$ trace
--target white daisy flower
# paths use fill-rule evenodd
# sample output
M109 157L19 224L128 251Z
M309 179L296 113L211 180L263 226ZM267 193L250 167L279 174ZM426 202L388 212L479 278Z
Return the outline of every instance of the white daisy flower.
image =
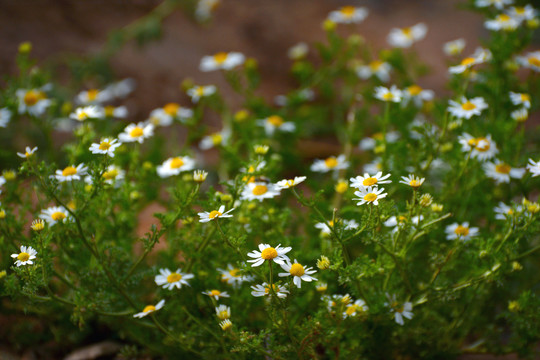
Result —
M470 99L467 99L463 96L460 102L449 100L449 104L448 111L454 116L461 119L469 119L475 115L480 115L484 109L488 108L488 105L482 97L478 97Z
M358 77L365 80L373 76L377 77L377 78L383 82L388 82L390 79L390 73L392 69L391 65L389 63L379 60L375 60L366 65L360 65L355 68L355 71Z
M354 303L346 305L345 311L342 313L344 319L348 317L353 317L357 315L366 313L368 309L368 307L364 301L360 299L359 299L354 302Z
M199 144L199 148L202 150L207 150L219 146L224 146L228 144L231 133L229 129L225 129L220 132L216 132L202 138Z
M120 185L121 181L124 179L125 175L125 171L119 167L115 165L109 165L106 170L102 175L103 178L105 183L111 185L113 184Z
M195 161L191 157L187 156L179 156L177 157L169 158L161 165L157 166L157 171L158 175L162 178L178 175L182 172L187 171L193 170L195 167Z
M321 235L328 235L332 232L331 231L330 227L334 227L334 221L330 220L328 220L328 226L325 222L316 223L314 227L321 230ZM357 229L360 225L354 220L340 219L337 221L342 221L344 229L345 230Z
M534 19L537 15L537 10L533 8L530 4L528 4L523 7L510 7L506 12L507 15L521 22L521 21L530 20Z
M270 296L271 294L271 290L270 285L265 282L264 283L255 285L250 287L254 290L250 293L255 297ZM273 290L277 297L281 298L285 298L289 292L286 288L287 287L276 284L273 284Z
M136 86L136 81L132 78L128 78L109 84L104 90L109 93L113 98L124 98L130 94L135 90Z
M525 108L529 109L531 106L531 99L529 94L524 93L520 93L510 92L509 97L510 95L511 102L515 105L522 106Z
M368 11L365 7L343 6L339 10L331 11L328 16L328 19L335 23L341 23L346 24L359 23L363 21L368 15Z
M267 136L272 136L277 130L285 132L293 132L296 128L294 122L285 122L281 116L276 115L272 115L264 119L257 120L257 124L264 127Z
M304 176L299 176L301 177L296 177L293 179L285 179L277 182L276 184L279 189L287 189L295 186L305 181L306 177Z
M88 119L98 119L103 117L104 116L104 112L102 108L94 105L90 105L92 106L88 106L76 109L75 112L71 113L69 117L72 119L82 122Z
M495 180L497 184L505 183L509 183L511 178L520 179L525 175L526 169L524 168L513 168L509 165L497 159L493 162L486 162L483 164L483 168L487 176Z
M497 205L494 209L495 214L495 219L500 220L506 220L510 218L517 212L519 212L518 213L522 211L522 207L521 206L517 206L515 210L510 206L507 205L502 202L499 202L498 207Z
M467 241L474 237L478 235L479 231L478 227L470 227L468 222L461 223L463 224L455 223L450 225L446 227L445 231L447 235L446 238L448 240L452 240L459 239L465 241Z
M214 289L215 290L208 290L204 292L201 293L213 298L217 301L221 298L224 297L230 297L230 295L226 292L222 292L218 290Z
M176 288L180 289L184 285L190 286L187 280L192 279L195 275L188 273L182 273L180 268L175 271L177 272L171 272L168 268L163 268L159 270L160 274L155 276L155 282L158 286L162 286L163 288L168 290L172 290Z
M156 109L152 110L149 116L148 122L156 126L168 126L172 124L175 119L177 119L184 123L186 119L193 117L193 112L191 109L183 107L176 103L169 103L161 108Z
M193 174L193 180L196 182L201 183L205 181L209 173L203 170L195 170Z
M402 28L393 28L390 32L387 38L387 41L391 46L401 48L408 48L414 43L424 38L427 32L427 26L423 23L419 23L410 27Z
M52 226L59 222L64 223L67 221L71 221L71 217L68 211L63 207L49 207L49 208L42 210L39 218L45 220L49 226Z
M525 108L521 108L512 112L511 115L512 119L513 119L518 122L523 122L527 120L529 115L528 112L529 111Z
M112 93L108 90L100 90L93 88L95 89L90 89L79 93L76 98L76 102L83 105L94 104L101 104L108 101L112 100L114 98Z
M532 159L529 159L529 163L527 165L527 170L531 173L533 177L540 176L540 161L536 162Z
M355 178L350 178L351 183L350 186L356 188L362 188L370 186L377 186L381 184L391 183L392 181L388 179L392 174L388 174L384 175L381 171L372 176L368 173L364 173L364 176L358 176Z
M250 266L254 267L262 265L266 260L275 262L281 265L286 261L290 260L286 254L293 248L289 247L282 248L280 243L276 248L272 247L268 244L262 243L258 245L259 251L255 250L247 254L250 257L255 259L247 260L248 262L254 263Z
M90 146L89 150L94 154L102 154L110 156L110 157L114 157L114 153L116 149L117 148L123 144L117 141L117 139L105 138L98 143L94 143Z
M154 125L150 124L146 124L142 122L136 124L134 123L130 124L125 128L123 132L118 135L119 140L124 143L131 142L138 142L142 144L144 140L152 136L153 137Z
M488 29L494 31L498 31L502 30L507 31L513 31L519 26L520 22L519 20L510 16L506 14L498 14L495 19L488 20L484 22L484 26Z
M375 88L375 92L374 96L378 99L387 102L393 102L397 103L401 102L402 98L402 91L398 89L394 84L390 89L387 88L382 86L378 86Z
M434 93L432 90L428 90L424 89L417 85L412 85L404 89L406 90L402 91L403 99L403 104L406 105L412 100L416 107L422 107L424 102L431 101L434 97Z
M391 216L391 217L387 219L383 224L387 227L391 227L393 228L392 232L394 233L405 227L406 223L408 222L408 218L404 216ZM411 219L411 223L416 226L425 218L421 215L417 216L415 216Z
M70 181L75 180L80 180L82 175L83 176L87 174L87 167L85 167L83 163L76 166L68 166L62 170L56 170L56 174L49 177L55 178L60 182Z
M370 186L366 187L358 188L358 191L355 191L354 195L360 197L352 199L360 201L356 204L359 206L367 203L369 204L378 205L379 199L385 198L387 195L387 193L384 193L384 188L380 188Z
M142 318L154 312L159 310L164 306L165 302L165 300L160 300L155 306L153 305L148 305L144 308L142 312L132 315L136 318Z
M417 188L421 186L425 180L425 178L421 178L416 176L410 173L407 177L403 176L401 178L400 183L410 186L416 189Z
M327 304L327 308L330 313L335 313L334 308L345 308L353 303L351 296L348 294L343 295L337 294L335 294L330 297L331 296L324 295L320 298Z
M223 205L222 204L218 210L213 210L210 212L207 211L203 212L199 212L198 214L200 218L199 222L203 223L208 222L214 220L218 218L226 218L231 217L233 216L229 213L235 209L233 208L225 212L225 206Z
M385 306L391 307L390 308L391 313L394 313L394 318L396 323L400 325L404 325L404 318L412 319L413 315L412 311L413 307L412 302L406 302L402 304L396 301L396 295L392 295L391 298L387 293L388 302L385 303Z
M290 59L295 60L299 60L303 58L308 54L309 50L308 46L305 42L301 42L289 48L287 54Z
M262 201L265 199L269 199L279 195L281 189L275 185L270 183L256 182L251 182L246 185L242 191L240 199L243 200L249 200L247 201L256 200Z
M476 0L475 5L478 7L486 7L493 6L499 10L503 9L506 5L509 5L513 3L513 0Z
M349 162L345 160L345 155L342 154L336 157L334 156L329 157L323 160L321 159L316 159L309 169L314 172L320 172L325 173L331 171L336 171L349 168Z
M383 133L379 132L367 137L362 139L359 144L359 148L364 151L369 150L373 150L377 146L377 142L383 142ZM391 143L395 143L400 137L399 131L387 131L385 138L387 144ZM376 171L367 171L370 172L378 172ZM366 171L368 170L363 170Z
M471 56L465 58L461 61L459 65L451 66L448 71L452 74L459 74L464 72L472 68L473 66L484 63L488 61L492 58L491 52L487 49L479 47L475 51Z
M11 257L15 259L16 259L15 264L18 267L29 264L33 264L32 260L36 259L37 251L30 246L26 247L27 246L21 246L20 249L20 253L12 254Z
M47 96L43 90L37 89L25 90L27 89L20 89L16 91L16 95L18 99L19 104L18 109L19 114L27 113L34 116L39 116L43 114L51 104L51 100L47 98Z
M241 53L237 52L220 52L212 56L204 56L201 61L199 67L200 71L206 72L210 71L219 70L230 70L234 68L243 64L245 60L245 56Z
M461 38L455 40L447 42L443 45L443 50L446 55L451 56L455 56L461 54L463 50L465 47L466 43L465 39Z
M128 111L126 106L121 106L117 107L108 105L110 106L105 106L103 109L104 116L110 118L115 118L120 119L127 118L128 114Z
M27 146L24 153L21 153L17 152L17 155L22 158L27 158L31 157L34 152L38 150L38 147L31 148Z
M222 304L215 308L216 314L217 317L221 320L225 320L230 318L231 314L231 312L230 307Z
M190 96L193 103L197 103L201 98L210 96L216 93L217 88L213 85L210 85L206 86L195 86L187 90L187 95Z
M489 134L484 137L480 137L476 138L467 133L463 133L458 139L460 144L462 145L462 151L467 152L471 151L471 157L479 160L484 161L493 158L498 152L496 145Z
M535 71L540 72L540 51L533 51L535 52L530 52L524 56L520 56L516 57L516 61L521 65L526 68L528 68Z
M295 259L293 263L286 261L280 265L283 270L287 272L283 273L279 273L278 276L280 277L293 276L293 283L299 288L301 288L301 282L303 281L310 282L317 279L311 276L312 274L316 273L316 270L313 270L312 267L305 267L299 263Z
M376 173L382 170L382 160L379 156L372 161L372 162L364 164L363 167L363 171L371 174L372 173Z
M237 268L230 264L228 264L226 269L222 269L218 268L217 270L221 275L221 281L225 282L230 285L237 289L243 282L251 281L254 277L246 275L242 275L241 270Z
M219 6L220 2L220 0L200 0L197 2L197 6L195 12L195 17L196 17L198 21L204 21L208 20L211 16L212 12Z
M7 108L1 108L0 111L0 127L6 128L9 123L11 119L12 115L11 111Z

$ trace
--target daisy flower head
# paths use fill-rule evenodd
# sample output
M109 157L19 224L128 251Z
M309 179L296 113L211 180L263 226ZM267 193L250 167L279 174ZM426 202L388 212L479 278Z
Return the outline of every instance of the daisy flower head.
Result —
M266 260L275 262L280 265L281 265L290 260L286 254L293 248L287 247L282 248L280 244L274 248L267 244L262 244L262 243L258 245L259 251L255 250L246 254L253 259L246 261L252 263L251 267L261 266Z
M276 184L279 189L287 189L295 186L305 181L306 177L304 176L299 176L301 177L296 177L293 179L285 179L277 182Z
M82 175L83 176L87 174L87 167L85 167L83 163L79 164L76 167L72 165L68 166L62 170L63 169L56 170L56 174L51 176L51 178L56 178L59 182L63 182L75 180L80 180Z
M188 273L182 273L180 268L175 271L176 272L171 272L168 268L163 268L159 270L159 274L155 276L155 282L158 286L162 286L165 289L172 290L175 288L181 289L182 285L190 286L187 280L192 279L195 275Z
M515 212L520 212L524 209L520 206L517 206L515 210L510 206L509 206L502 202L499 202L498 207L497 205L494 209L495 215L495 219L500 220L507 220L517 213Z
M401 48L407 48L411 46L416 42L423 39L427 32L427 26L423 23L419 23L410 27L402 28L393 28L390 32L387 38L387 41L391 46Z
M497 159L493 162L486 162L483 164L483 168L487 176L495 180L497 184L505 183L509 183L511 178L520 179L525 175L526 169L524 168L514 168L507 164Z
M336 221L330 220L329 219L328 224L324 222L316 223L314 227L321 230L321 235L329 235L331 232L331 227L333 228L338 222L342 222L344 230L358 229L359 225L355 220L339 219Z
M219 301L220 298L225 297L230 297L230 295L226 292L222 292L218 290L214 289L215 290L208 290L204 292L202 292L202 294L207 295L212 298L213 298L217 301Z
M20 253L12 254L11 257L15 259L16 259L15 264L18 267L29 264L33 264L32 260L36 259L37 251L31 247L29 246L21 246L20 249Z
M455 56L461 54L466 45L466 43L465 39L461 38L455 40L447 42L443 45L443 50L446 55L451 56Z
M187 95L190 96L193 103L197 103L201 98L210 96L216 93L217 88L213 85L210 85L206 86L195 86L187 90Z
M34 231L38 232L44 229L45 227L45 222L41 219L36 219L32 221L30 228Z
M484 161L493 158L498 152L496 145L489 134L484 137L474 137L467 133L463 133L458 139L460 144L462 145L462 151L467 152L471 152L471 157L479 160L480 161Z
M230 318L231 314L230 307L222 304L215 308L216 314L217 317L221 320L225 320Z
M529 163L527 165L527 170L531 173L533 177L540 176L540 161L536 162L532 159L529 159Z
M290 59L295 60L299 60L303 58L308 54L309 50L309 46L304 42L300 42L289 48L287 54Z
M205 181L209 173L203 170L195 170L193 174L193 180L198 183L201 183Z
M540 51L533 51L535 52L530 52L524 56L520 56L516 57L516 61L521 65L526 68L528 68L537 72L540 72Z
M80 107L82 108L77 108L74 112L70 114L70 118L76 120L80 122L82 122L88 119L98 119L103 117L104 116L104 112L103 108L93 105L89 105L91 106Z
M293 132L296 128L294 122L285 122L281 116L273 115L263 119L256 120L259 125L264 127L267 136L272 136L277 130L285 132Z
M154 125L147 123L140 122L136 124L134 123L130 124L125 128L123 132L118 135L119 140L123 143L132 142L139 142L141 145L144 141L144 140L152 136L154 131Z
M27 113L33 116L39 116L43 114L51 104L51 100L47 98L47 96L43 90L39 89L20 89L15 92L19 102L18 110L19 114L23 114Z
M378 86L375 88L375 92L374 96L378 99L387 102L393 102L397 103L401 102L403 96L402 91L398 89L394 84L390 89L387 88L382 86Z
M317 279L311 276L313 274L317 272L311 267L306 267L302 265L295 259L293 263L286 260L284 263L280 264L281 268L286 272L277 274L280 277L293 276L293 283L299 288L301 288L301 282L303 281L310 282Z
M469 119L475 115L480 115L484 109L488 108L488 105L482 97L478 97L470 99L463 97L460 102L449 100L449 104L448 111L454 116L460 119Z
M112 93L108 90L101 90L93 88L92 89L86 90L79 93L76 98L76 102L83 105L96 104L101 104L108 101L112 100L114 98Z
M465 58L457 65L449 67L449 72L452 74L460 74L472 69L473 66L484 63L488 61L492 58L492 53L487 49L479 47L472 55Z
M17 156L21 157L22 158L30 158L34 153L34 152L38 150L38 147L31 148L27 146L24 153L21 153L17 152Z
M5 108L1 108L0 111L0 127L5 128L9 123L11 119L12 115L11 111L9 109Z
M220 328L224 331L227 331L231 329L233 325L231 321L228 319L224 320L219 323Z
M395 322L400 325L404 325L404 318L412 319L413 315L412 311L413 307L412 302L399 303L396 299L396 295L389 296L387 293L388 302L385 303L386 306L390 307L390 310L394 315Z
M133 315L133 317L138 318L142 318L156 311L160 310L164 306L165 302L165 300L161 300L155 305L148 305L144 308L142 312L138 313Z
M172 176L179 175L181 172L193 170L195 167L195 160L188 156L179 156L177 157L169 158L161 165L157 166L157 172L159 177L164 178Z
M42 210L39 218L45 220L49 226L52 226L59 222L64 223L71 220L71 217L68 211L63 207L49 207L49 208Z
M207 211L203 212L199 212L198 214L200 218L199 222L203 223L211 221L220 218L226 218L231 217L233 216L229 213L235 209L233 208L232 208L225 212L225 206L223 205L222 204L218 210L213 210L209 212Z
M335 23L349 24L358 23L362 22L368 15L368 10L364 7L344 6L339 9L329 12L328 19Z
M392 69L391 65L389 63L379 60L372 60L369 64L365 65L358 65L355 69L357 76L361 79L365 80L373 76L377 77L380 81L384 82L388 82L390 79L390 73Z
M511 112L511 118L518 122L524 122L528 119L529 113L528 115L528 110L525 108L521 108Z
M378 143L382 143L384 139L388 143L395 143L400 137L399 132L395 131L388 131L385 137L382 132L375 133L369 137L363 138L359 143L359 148L362 150L371 150L375 149ZM377 170L373 171L368 171L364 169L364 171L371 172L377 172Z
M354 188L364 188L370 186L377 186L381 184L391 183L392 181L388 179L392 174L387 174L385 175L380 171L373 176L368 173L364 173L364 176L360 176L360 175L355 178L350 178L351 183L350 186Z
M220 132L216 132L202 138L199 144L199 148L202 150L206 150L210 149L214 147L227 145L231 134L229 130L224 129Z
M425 180L425 178L421 178L414 175L415 174L410 174L407 177L403 176L401 178L400 183L413 187L415 189L419 188L423 183Z
M408 221L408 218L404 216L391 216L391 217L387 219L383 224L387 227L393 227L392 233L393 232L394 233L405 227ZM415 216L411 219L411 223L416 226L425 218L421 215L417 216Z
M524 107L525 108L529 109L531 106L531 99L529 94L524 93L520 93L510 92L509 94L511 102L515 105Z
M431 90L424 89L417 84L406 87L402 92L403 98L404 99L403 103L405 106L408 102L412 100L416 107L422 108L424 102L433 100L434 96L434 92Z
M338 171L343 169L347 169L349 166L349 162L345 160L345 155L342 154L336 157L334 156L329 157L323 160L321 159L316 159L309 169L314 172L318 172L325 173L331 171Z
M262 201L265 199L269 199L279 195L281 189L277 186L273 184L264 182L251 182L246 185L242 191L241 196L241 200L249 200L247 201L256 200Z
M115 183L120 184L120 182L124 179L125 175L125 171L119 167L115 165L109 165L106 170L102 175L102 179L103 178L105 183L111 185Z
M485 21L484 25L488 30L497 31L503 30L504 31L512 31L516 29L520 24L520 20L503 13L498 15L493 19Z
M536 9L535 9L529 4L528 4L523 7L510 7L506 12L507 15L521 22L521 21L532 20L536 17L538 13Z
M114 158L115 154L114 153L117 148L123 144L119 142L118 143L118 139L106 138L97 143L93 143L90 147L89 150L94 154L102 154L107 155Z
M508 5L512 4L514 0L476 0L475 2L475 6L480 7L488 7L493 6L499 10L501 10L507 5Z
M244 282L252 280L252 276L242 275L241 270L237 268L230 264L228 264L226 269L222 269L218 268L217 270L221 275L221 281L233 286L235 288L237 288Z
M360 201L356 204L359 206L367 203L369 204L378 205L380 199L387 197L387 193L384 193L384 188L379 188L376 186L369 186L360 188L353 194L359 197L352 200L356 200Z
M251 292L252 296L257 297L270 296L272 292L270 285L265 282L265 283L255 285L251 286L251 287L253 291ZM281 298L285 298L289 292L286 288L287 287L276 284L273 284L273 290L277 297Z
M193 111L190 109L181 106L177 103L169 103L161 108L156 109L152 110L149 116L148 122L156 126L168 126L172 124L175 119L179 119L181 122L185 122L185 120L191 118L193 115Z
M110 118L116 118L118 119L123 118L127 118L128 114L128 110L125 106L121 106L117 107L108 105L110 106L105 106L103 109L104 116Z
M352 317L366 313L368 309L368 307L364 301L360 299L359 299L354 302L354 303L346 305L345 311L343 313L343 318Z
M234 68L243 64L245 60L245 56L241 53L237 52L219 52L214 55L210 56L204 56L201 60L199 67L200 71L207 72L217 70L230 70Z
M351 296L348 294L343 295L339 294L335 294L331 296L324 295L320 298L327 304L327 308L330 313L335 313L334 309L337 308L341 308L341 309L345 308L351 304L352 303L353 303Z
M445 231L447 236L446 237L447 240L453 240L458 239L463 241L467 241L474 237L478 235L479 231L478 227L470 227L468 222L461 223L463 224L455 223L450 225L446 227Z

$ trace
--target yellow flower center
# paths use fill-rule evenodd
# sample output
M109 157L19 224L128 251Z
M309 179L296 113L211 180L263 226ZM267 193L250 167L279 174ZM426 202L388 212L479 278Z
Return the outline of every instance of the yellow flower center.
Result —
M410 181L409 184L412 187L417 187L421 186L422 183L418 180L414 179Z
M204 95L204 87L197 87L195 90L196 95L199 97L205 96Z
M210 296L218 296L218 298L221 294L222 293L218 290L211 290L210 292Z
M216 63L221 65L222 64L225 62L228 56L229 55L225 52L219 52L213 56L214 60Z
M514 211L513 209L509 209L507 212L507 214L511 215L515 212Z
M212 143L215 145L220 145L222 142L222 135L219 133L214 133L216 134L212 134L211 137Z
M507 22L511 20L511 17L505 14L500 14L499 16L498 14L497 20L500 22Z
M102 176L104 177L103 178L107 180L111 180L115 179L118 175L119 173L117 169L112 169L108 171L105 171Z
M269 294L271 290L270 285L269 285L265 287L265 294ZM276 294L279 290L279 289L276 284L273 284L272 287L275 293L276 291Z
M476 141L475 147L477 151L484 152L488 151L490 148L490 143L486 138L480 137L482 138L477 138Z
M403 223L407 221L407 218L405 216L401 215L397 217L397 221L400 223Z
M523 7L515 7L515 10L516 14L521 15L523 15L525 12L525 8Z
M509 174L511 169L511 168L509 165L505 164L497 164L495 167L495 171L498 173L505 174Z
M167 282L170 283L174 283L180 281L182 279L182 275L177 273L171 273L171 274L167 276Z
M110 106L105 106L104 109L105 116L109 117L113 117L115 108L116 107L108 105Z
M224 311L220 311L218 315L218 318L222 319L226 319L230 316L229 315L227 310L222 310Z
M364 198L365 201L372 202L376 200L377 199L377 195L374 193L369 193L365 195Z
M137 126L131 130L129 134L131 136L129 137L135 138L143 136L144 132L142 128L138 126Z
M357 9L353 6L345 6L340 9L340 13L346 17L352 17L356 10Z
M349 295L346 295L341 298L341 303L346 305L350 303L351 301L351 299Z
M469 66L475 63L476 59L472 57L466 57L468 58L464 58L461 62L461 65L465 66Z
M260 196L266 193L268 190L267 186L263 185L257 185L253 188L252 193L252 194L256 196Z
M416 85L413 85L407 88L407 89L409 93L413 96L415 96L419 95L422 91L423 90L420 86Z
M374 139L380 141L382 141L384 137L383 133L379 132L372 135L373 140Z
M403 35L404 35L408 38L410 39L413 38L412 29L409 27L405 28L403 28L402 31Z
M111 146L110 142L108 141L102 141L99 146L99 150L108 150Z
M268 247L261 252L261 258L265 259L266 260L271 260L277 257L278 255L278 254L275 248L271 247Z
M354 304L349 306L348 306L345 312L348 316L352 316L357 310L360 307Z
M338 182L338 183L335 188L336 192L341 193L339 194L346 192L348 188L348 186L347 182Z
M235 269L230 270L229 272L230 276L235 277L239 277L240 275L240 270L235 268Z
M368 177L370 178L365 178L362 183L364 187L365 186L371 186L378 183L378 179L374 177Z
M382 96L385 101L388 101L393 99L393 94L390 92L385 93L383 96Z
M69 166L62 171L62 176L64 176L64 177L73 175L77 174L77 169L75 167Z
M25 261L29 260L30 256L29 253L23 252L21 252L17 257L17 259L24 262Z
M337 161L336 157L330 157L325 160L325 166L330 169L335 168L338 164L338 159Z
M97 97L99 93L99 90L95 89L91 89L87 91L87 96L88 100L92 101L96 100Z
M372 71L376 71L380 68L383 63L381 60L377 60L370 62L369 66Z
M148 305L143 309L143 313L146 313L151 312L156 310L156 307L153 305Z
M463 225L458 225L458 226L454 231L456 235L461 236L467 236L469 233L469 228L467 227L461 226Z
M527 94L520 94L520 98L522 102L529 102L530 100L530 96Z
M213 219L222 215L222 213L216 210L214 210L209 213L209 219Z
M463 110L468 111L474 110L476 107L477 106L469 101L466 102L461 105L461 106Z
M51 216L51 218L55 221L59 221L63 220L66 216L63 212L54 212Z
M301 264L297 263L293 263L295 264L292 264L290 271L289 271L291 275L301 277L305 272L304 268Z
M528 63L533 66L540 67L540 59L539 59L535 57L529 57L528 59Z
M80 111L77 115L77 119L80 120L86 120L84 119L88 118L88 114L84 111Z
M24 103L28 106L32 106L36 104L39 101L45 98L45 94L43 92L34 90L27 91L23 99Z
M170 168L173 169L177 169L183 166L184 165L184 161L183 161L182 157L176 157L172 159L170 163Z
M282 117L275 115L273 115L269 117L268 116L267 121L268 123L276 127L280 127L283 123L284 121Z
M175 103L167 103L163 108L164 112L171 116L175 116L177 113L180 107L179 104Z

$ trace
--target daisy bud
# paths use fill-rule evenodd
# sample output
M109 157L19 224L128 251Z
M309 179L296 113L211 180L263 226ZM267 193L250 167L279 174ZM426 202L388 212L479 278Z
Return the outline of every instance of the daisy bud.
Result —
M508 310L512 312L518 312L520 310L520 306L518 302L516 301L510 301L508 305Z
M20 54L29 54L32 49L32 43L30 42L24 42L20 44L18 49Z
M3 177L4 177L6 181L11 181L15 179L16 177L16 172L13 170L5 170L3 173Z
M321 270L325 270L329 269L330 265L330 261L329 258L323 255L321 255L321 258L317 260L317 267Z
M228 319L225 320L219 323L219 325L223 331L227 331L231 329L232 329L232 322Z
M419 202L421 206L426 207L430 206L431 205L433 201L433 197L429 194L423 194L420 198Z
M249 116L249 112L247 110L243 109L241 109L234 114L234 120L237 122L242 122L246 120Z
M526 23L528 28L534 29L538 28L540 24L540 20L539 19L535 17L536 18L528 19Z
M335 186L335 191L341 194L347 191L348 187L348 182L345 180L339 180L337 184Z
M265 145L255 145L254 148L255 153L259 155L264 155L268 152L269 148L269 146Z
M431 210L434 212L441 212L443 209L443 205L435 203L431 205Z
M0 212L0 219L4 219L6 217L6 213L4 209L1 209Z
M205 181L207 177L208 173L208 172L201 170L195 170L193 174L193 180L196 182L201 183Z
M0 270L0 279L6 276L7 275L7 271L6 270L2 270L1 272Z
M334 31L336 27L336 23L328 19L327 19L323 22L322 26L324 30L328 32L333 31Z
M44 221L41 219L36 219L32 221L31 225L31 229L37 232L38 232L44 229L45 225Z
M512 270L515 271L519 271L523 269L523 267L519 262L515 261L513 262L512 263Z
M146 170L152 170L154 166L153 165L150 161L145 161L143 164L143 169Z

